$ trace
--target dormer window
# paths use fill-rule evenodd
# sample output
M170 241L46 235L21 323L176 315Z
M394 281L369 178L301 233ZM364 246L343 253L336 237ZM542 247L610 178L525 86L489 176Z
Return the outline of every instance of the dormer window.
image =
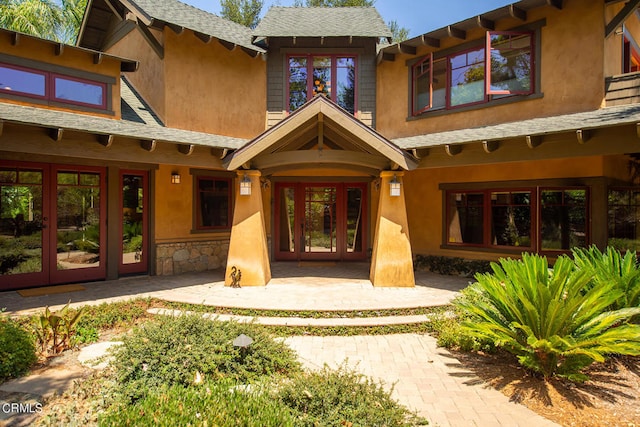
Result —
M288 58L289 71L288 76L288 92L289 112L294 111L318 94L326 96L351 113L355 113L356 75L356 57L349 55L293 55Z

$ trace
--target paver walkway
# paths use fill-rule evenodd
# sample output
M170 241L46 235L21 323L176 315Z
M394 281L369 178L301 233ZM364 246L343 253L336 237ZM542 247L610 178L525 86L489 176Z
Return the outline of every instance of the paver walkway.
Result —
M294 263L275 263L272 267L273 279L267 287L244 287L237 289L224 286L221 271L168 277L138 277L85 284L85 291L25 298L13 291L0 292L0 308L5 307L9 314L28 314L42 310L47 305L55 310L71 300L73 306L125 300L141 297L154 297L173 301L229 307L282 310L367 310L431 306L447 304L470 281L466 278L416 272L416 288L374 288L368 280L368 264L339 264L335 267L299 267ZM434 338L425 335L404 334L380 336L321 337L308 336L287 338L286 342L297 352L307 367L315 369L326 363L334 367L348 359L348 364L366 375L395 385L394 396L432 421L434 425L455 427L480 426L485 427L550 426L555 425L519 404L510 402L500 392L484 387L480 379L464 369L450 353L436 347ZM38 384L44 387L42 394L46 394L47 378L40 378ZM50 389L61 384L60 378L51 378ZM335 319L334 323L341 324L346 319ZM5 382L0 389L13 385Z

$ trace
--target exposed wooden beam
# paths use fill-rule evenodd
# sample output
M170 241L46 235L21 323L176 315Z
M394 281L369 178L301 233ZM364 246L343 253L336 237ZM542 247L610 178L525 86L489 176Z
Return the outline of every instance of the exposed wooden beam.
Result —
M447 27L447 32L449 36L455 38L463 40L467 39L466 38L466 31L454 27L450 25L448 26Z
M537 147L542 144L543 140L543 136L541 135L528 135L525 137L527 146L531 149Z
M50 138L56 142L60 142L63 138L64 130L63 128L51 128L53 129L49 129L48 133Z
M111 11L120 21L124 20L124 17L121 12L118 11L114 6L110 0L103 0L106 5L108 6Z
M228 153L229 149L225 148L220 148L212 147L211 150L211 155L220 159L221 160L225 158Z
M464 147L460 144L448 144L446 145L445 146L445 151L448 155L452 157L461 153Z
M428 46L436 48L440 48L440 40L432 37L427 36L423 34L420 38L422 44Z
M103 59L103 53L99 52L97 52L93 54L93 63L97 65L101 64Z
M187 156L192 154L194 150L195 146L196 145L190 144L178 144L177 148L179 152Z
M56 43L54 48L54 52L56 56L60 56L63 54L65 45L62 43Z
M618 13L605 27L605 39L612 35L619 26L632 14L633 14L640 4L640 0L629 0L626 4Z
M242 46L241 45L241 50L248 55L253 58L255 58L262 54L261 53L261 52ZM266 58L264 57L266 56L262 55L263 58Z
M482 17L482 15L478 15L476 18L477 22L477 25L481 28L491 31L495 30L495 22L486 18Z
M398 43L397 46L398 52L404 54L412 55L416 55L417 51L416 47L410 46L402 43Z
M524 10L512 4L509 7L509 13L511 17L524 21L528 20L527 19L527 12Z
M181 35L184 31L184 27L182 26L170 23L165 23L165 25L171 29L176 35Z
M430 148L415 148L411 150L412 155L416 158L419 159L429 156L430 152Z
M318 120L317 125L317 134L318 148L320 151L323 150L324 146L324 114L320 111L317 116Z
M0 119L0 136L2 135L3 129L4 120Z
M563 8L563 0L548 0L546 1L548 5L560 10Z
M100 135L97 135L98 142L105 147L108 148L112 145L114 139L114 135L112 134L107 135L103 134L98 134Z
M579 143L582 144L586 143L592 136L592 132L593 131L580 129L576 131L576 135Z
M381 50L378 55L377 58L377 62L378 64L382 62L383 61L394 62L395 60L395 54L389 53L385 51Z
M640 137L640 123L637 123L636 126L636 134L639 139Z
M237 45L234 43L230 42L220 39L218 39L218 42L229 51L233 51L236 47Z
M141 148L149 152L153 152L156 148L157 144L157 140L141 140L140 143Z
M15 33L15 32L11 34L11 44L12 46L16 46L19 45L21 36L20 35L19 33Z
M160 59L164 59L164 47L160 43L153 35L147 26L139 22L138 23L137 28L139 29L143 37L158 56Z
M499 148L500 148L500 142L495 140L487 140L482 142L483 150L487 153L491 153L495 151Z
M204 43L207 44L211 41L213 37L207 34L202 33L197 31L194 31L194 35Z

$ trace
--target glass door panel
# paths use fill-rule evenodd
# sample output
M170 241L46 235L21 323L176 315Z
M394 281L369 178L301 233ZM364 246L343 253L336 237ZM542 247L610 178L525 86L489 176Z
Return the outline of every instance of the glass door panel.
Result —
M278 219L279 221L279 227L278 252L283 253L288 253L292 254L296 252L296 241L295 232L296 228L295 221L295 211L296 213L295 196L296 191L294 187L280 187L279 202L280 203L279 210L280 214Z
M93 173L74 172L57 172L57 215L56 219L57 257L57 270L69 270L100 267L100 254L100 175Z
M45 218L43 214L44 209L43 190L43 171L35 169L24 169L17 167L0 167L0 290L8 289L31 284L42 280L45 270L44 236L43 231Z
M363 188L346 188L346 253L360 253L363 249L363 224L364 222L362 217L363 209Z
M305 193L303 235L304 243L303 253L337 253L337 228L336 205L336 187L305 187Z
M147 272L147 256L146 252L147 244L147 212L145 207L147 202L146 191L146 172L130 173L126 172L121 175L121 206L122 210L121 221L121 234L122 238L121 247L120 273L126 273Z

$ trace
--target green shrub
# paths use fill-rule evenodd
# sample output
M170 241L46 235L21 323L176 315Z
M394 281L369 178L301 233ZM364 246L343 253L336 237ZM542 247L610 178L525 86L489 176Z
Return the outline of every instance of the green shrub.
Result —
M427 425L427 420L421 418L392 399L389 392L385 391L382 385L342 366L337 370L332 370L326 366L318 372L304 373L296 375L288 382L279 387L276 393L276 398L292 410L296 418L295 425L312 427L337 426L404 426Z
M467 277L472 277L476 274L490 271L490 262L481 260L466 260L462 258L454 257L426 255L416 255L414 262L414 268L419 269L426 269L431 272L446 275L463 275Z
M0 381L14 377L18 377L25 374L33 364L37 361L37 357L34 343L31 334L23 328L16 322L8 318L0 313Z
M255 389L245 392L233 388L234 384L227 380L216 383L209 381L199 385L185 387L181 385L161 386L151 391L142 399L133 404L115 405L99 418L99 426L133 426L140 427L171 426L205 426L228 427L238 426L255 427L294 427L294 419L289 409L270 397L265 390Z
M556 375L575 380L583 380L587 378L579 371L595 361L604 361L606 355L614 353L640 356L640 325L625 323L629 318L640 313L640 308L628 308L612 311L604 311L621 297L622 293L612 282L604 282L597 286L590 286L591 275L587 270L576 268L572 260L564 255L558 258L552 271L548 269L547 258L536 255L523 254L522 260L501 259L500 264L492 263L494 274L480 274L476 276L477 281L467 289L475 298L457 300L456 305L460 309L470 313L471 319L463 324L468 332L481 339L490 339L497 345L515 354L522 365L542 374L546 379Z
M175 384L186 385L193 383L195 376L199 374L205 379L233 378L241 382L249 382L258 378L277 373L285 373L297 371L300 367L292 350L283 343L274 341L266 332L254 325L205 319L197 315L186 315L178 317L160 317L137 328L123 340L123 344L114 351L115 359L112 364L116 369L118 381L122 386L125 394L133 400L143 397L147 390L164 384L171 385ZM233 340L241 334L245 334L253 338L253 343L248 349L240 349L233 346Z
M573 249L573 255L577 266L581 269L586 270L592 278L592 286L597 287L605 285L609 282L622 293L619 299L615 301L611 308L612 310L629 307L636 307L640 306L640 270L635 252L626 251L624 257L619 250L609 247L602 253L595 245L587 249L583 248L579 248Z
M150 305L150 300L144 299L136 299L136 300L113 302L114 303L103 303L99 305L87 306L83 306L84 314L78 325L79 328L102 330L122 326L130 325L134 323L138 320L147 316L147 310Z
M455 302L453 311L435 313L431 315L430 322L433 332L436 337L438 346L453 349L464 351L481 351L489 353L495 352L495 346L493 342L485 338L481 338L470 333L467 329L463 327L463 322L471 320L470 314L466 313L459 309L455 309ZM456 299L460 299L467 298L465 291L464 289Z

